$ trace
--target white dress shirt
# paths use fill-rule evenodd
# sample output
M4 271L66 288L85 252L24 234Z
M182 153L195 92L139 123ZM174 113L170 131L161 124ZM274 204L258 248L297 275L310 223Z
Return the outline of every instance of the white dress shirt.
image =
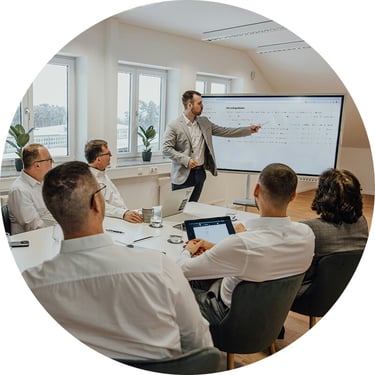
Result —
M101 353L112 358L125 359L159 359L177 356L192 349L213 345L207 322L202 316L189 284L178 266L160 251L137 248L132 249L115 244L106 233L81 238L62 241L60 254L38 266L22 272L25 280L38 300L57 321L72 334L84 343Z
M91 172L96 178L99 183L103 183L106 185L106 189L102 192L104 196L106 204L105 207L105 216L113 217L122 219L125 213L129 210L126 205L120 193L116 187L107 175L105 171L101 171L95 168L90 167Z
M30 176L22 170L20 175L13 183L9 190L8 197L8 206L11 225L11 230L12 234L15 234L49 226L55 225L56 222L44 203L42 195L42 183Z
M189 130L192 142L192 147L194 155L194 159L197 163L199 167L200 166L204 164L205 152L205 143L203 135L201 130L196 120L195 119L193 123L183 114L186 124Z
M305 272L311 264L314 251L314 235L311 229L307 225L291 221L289 217L282 218L270 217L259 217L246 221L247 231L232 235L197 257L192 258L188 250L183 251L178 261L186 277L190 280L197 280L223 278L220 293L223 302L230 308L232 291L241 280L245 280L259 282L281 278Z

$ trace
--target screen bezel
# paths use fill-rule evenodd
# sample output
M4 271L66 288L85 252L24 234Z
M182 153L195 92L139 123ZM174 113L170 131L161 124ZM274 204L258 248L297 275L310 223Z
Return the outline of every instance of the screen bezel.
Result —
M328 98L326 99L338 98L341 102L337 127L337 138L336 138L333 161L333 165L327 165L326 169L331 168L336 168L337 166L341 135L344 106L344 102L345 94L202 94L203 106L205 98L216 98L223 99L227 98L250 99L248 100L257 99L273 99L286 98L299 99ZM241 173L260 173L262 168L224 168L217 164L217 170L219 171ZM319 176L323 170L319 172L313 173L303 170L295 170L296 174L300 176L306 176L310 177ZM227 125L218 123L218 125L225 127ZM205 116L203 108L202 116Z

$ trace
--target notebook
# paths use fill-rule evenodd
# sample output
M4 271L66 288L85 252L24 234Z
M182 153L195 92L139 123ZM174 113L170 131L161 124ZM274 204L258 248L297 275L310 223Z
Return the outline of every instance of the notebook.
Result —
M185 223L187 234L189 240L197 238L201 238L205 240L213 243L217 243L226 238L230 235L235 233L235 229L229 216L224 216L222 217L217 217L200 219L186 220Z
M193 191L194 187L189 187L187 188L171 191L165 201L160 203L162 207L162 214L164 218L182 213Z

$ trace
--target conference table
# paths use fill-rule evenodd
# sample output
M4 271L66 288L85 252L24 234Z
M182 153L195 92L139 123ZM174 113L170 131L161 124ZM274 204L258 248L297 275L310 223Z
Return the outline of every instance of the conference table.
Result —
M163 252L174 260L178 259L183 249L183 243L172 243L169 241L171 235L181 236L184 243L187 240L186 233L180 224L186 219L195 217L198 218L231 216L233 223L241 222L243 223L249 218L259 216L252 213L230 209L225 207L203 204L195 202L188 202L183 212L179 214L165 218L163 218L162 227L158 228L153 228L147 223L136 224L127 222L123 220L109 217L105 217L103 226L105 230L113 239L117 243L124 246L130 246L135 248L145 248ZM28 268L38 265L52 258L58 254L60 249L60 243L63 238L61 228L57 225L48 227L15 235L10 236L9 241L29 240L29 247L12 247L11 249L17 265L21 272Z

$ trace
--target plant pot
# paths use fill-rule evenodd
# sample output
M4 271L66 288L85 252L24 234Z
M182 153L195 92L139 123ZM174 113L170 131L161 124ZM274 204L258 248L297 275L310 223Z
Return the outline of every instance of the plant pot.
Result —
M17 171L22 171L23 167L23 162L21 158L16 158L15 161L15 166Z
M152 151L143 151L142 154L142 158L144 162L150 162L151 160L152 155Z

